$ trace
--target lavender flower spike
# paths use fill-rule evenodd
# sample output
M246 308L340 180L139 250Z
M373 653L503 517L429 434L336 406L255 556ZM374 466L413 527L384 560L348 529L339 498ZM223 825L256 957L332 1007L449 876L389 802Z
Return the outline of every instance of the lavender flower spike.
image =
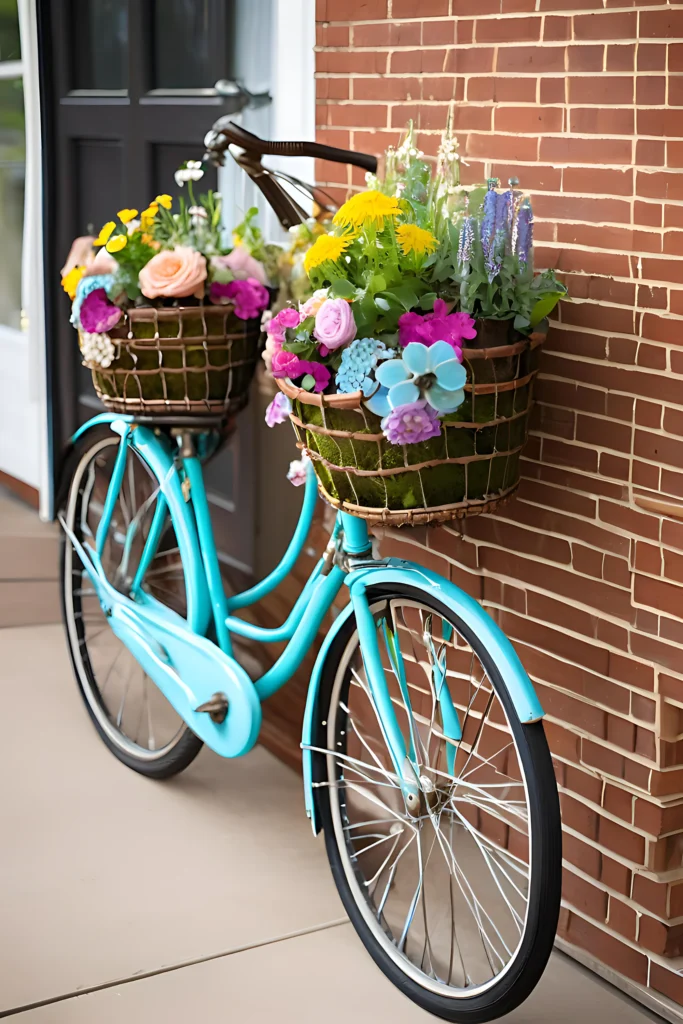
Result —
M480 235L482 248L486 265L489 265L493 252L496 228L496 216L498 196L495 190L496 179L489 179L488 184L488 189L483 204L483 214L481 222Z
M458 251L457 257L458 265L462 271L470 263L472 256L474 241L474 227L475 221L473 217L467 216L463 222L460 233Z
M528 263L531 248L533 244L533 217L531 205L529 199L525 198L520 205L517 220L517 244L516 248L520 264L525 265Z

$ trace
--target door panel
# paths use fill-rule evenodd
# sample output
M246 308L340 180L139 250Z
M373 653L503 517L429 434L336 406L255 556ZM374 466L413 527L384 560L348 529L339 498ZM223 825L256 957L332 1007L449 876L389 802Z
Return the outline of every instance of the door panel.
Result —
M239 111L241 97L224 97L213 88L218 79L232 79L235 73L234 50L240 52L240 65L263 65L263 55L257 52L266 37L271 0L68 0L39 0L44 75L43 94L50 99L46 149L55 154L51 196L50 275L54 280L75 236L95 232L123 206L142 208L159 192L178 193L173 174L183 160L202 157L204 136L218 117ZM87 372L80 368L75 333L69 323L68 300L55 290L52 314L52 380L56 473L66 441L77 424L92 415L97 405ZM222 546L224 557L249 568L254 560L250 510L253 481L250 429L242 428L214 469L211 486L226 521ZM262 17L262 33L246 32L236 40L235 24L249 24L255 5ZM201 191L218 186L216 172L210 168L200 183ZM226 489L231 475L237 482L228 496ZM225 204L233 214L231 195Z

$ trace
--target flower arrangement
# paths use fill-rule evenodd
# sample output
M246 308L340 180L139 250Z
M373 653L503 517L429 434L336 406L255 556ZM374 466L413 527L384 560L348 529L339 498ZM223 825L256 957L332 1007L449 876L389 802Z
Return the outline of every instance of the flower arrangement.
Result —
M63 271L62 286L72 300L71 322L77 329L84 362L92 371L96 392L108 408L120 412L215 414L233 412L245 405L258 357L262 318L278 289L280 247L266 244L256 223L257 209L250 209L227 243L222 218L221 194L211 191L196 197L194 187L204 174L199 161L188 161L176 172L176 184L187 192L175 200L168 194L159 194L144 210L124 208L102 228L96 238L78 240Z
M543 332L545 320L566 290L552 272L535 275L533 264L533 216L530 202L512 178L504 191L495 178L478 187L461 187L457 143L449 125L443 136L434 171L417 148L411 125L397 148L387 151L384 178L368 174L366 190L351 196L335 214L329 233L319 234L305 253L304 262L312 295L279 311L267 324L266 360L289 405L279 396L268 410L267 422L276 423L290 410L302 446L311 456L327 496L358 509L374 503L380 508L410 508L429 504L423 482L437 463L449 463L455 435L445 428L462 425L472 431L461 459L477 459L485 424L494 424L489 459L498 451L512 452L507 464L480 489L488 493L511 488L530 401L531 355ZM421 464L421 480L398 480L410 462ZM499 444L501 420L509 421L506 447ZM461 497L470 493L466 473ZM374 441L366 447L364 434Z
M98 345L92 338L106 338L128 309L148 306L167 307L204 304L233 307L235 316L244 321L259 318L272 301L269 289L277 286L279 247L265 245L255 221L257 209L249 210L242 224L235 229L231 247L223 243L221 194L210 191L196 199L192 184L204 175L199 161L187 161L175 175L178 185L187 185L188 199L181 195L176 206L170 195L160 194L141 212L128 208L118 211L116 219L105 224L86 252L62 273L62 286L72 300L72 323L79 329L85 361L107 367L113 359L112 347L101 341Z

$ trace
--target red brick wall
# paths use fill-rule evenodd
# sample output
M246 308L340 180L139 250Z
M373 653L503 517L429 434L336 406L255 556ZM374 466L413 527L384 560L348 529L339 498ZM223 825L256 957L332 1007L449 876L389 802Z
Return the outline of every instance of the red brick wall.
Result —
M563 305L548 339L538 386L534 431L526 453L520 497L501 513L452 528L420 529L386 538L385 547L425 561L483 600L516 644L544 702L563 800L566 870L561 936L630 978L683 1004L683 980L670 960L683 952L683 524L653 511L653 495L683 499L683 137L683 5L652 0L317 0L317 138L328 143L378 153L412 117L417 123L424 152L433 155L452 98L467 182L515 173L534 199L537 267L554 266L564 274L574 301ZM343 191L363 178L323 163L318 177Z

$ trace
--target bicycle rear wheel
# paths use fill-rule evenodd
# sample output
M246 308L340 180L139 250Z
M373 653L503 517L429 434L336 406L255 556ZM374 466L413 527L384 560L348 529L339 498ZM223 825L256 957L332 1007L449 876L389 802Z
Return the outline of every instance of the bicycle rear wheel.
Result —
M368 686L353 615L333 643L324 667L319 702L319 753L313 767L329 860L343 903L366 948L387 977L422 1008L447 1020L474 1024L506 1015L525 999L540 978L552 948L559 912L561 881L561 829L556 783L542 723L521 724L506 686L505 671L458 617L426 591L390 584L367 588L394 708L407 745L412 737L418 767L420 806L411 813L406 807ZM438 694L442 668L462 729L461 742L447 741ZM409 702L401 690L397 657L403 661Z
M169 704L122 641L112 631L78 555L67 536L62 537L62 603L67 639L76 678L89 714L101 738L116 757L132 769L150 777L165 778L181 772L197 755L203 744ZM158 481L140 454L129 447L123 482L104 546L102 563L108 579L118 590L128 595L152 521L160 493ZM74 450L70 466L71 480L65 512L67 525L83 545L93 545L121 439L109 429L89 431ZM187 609L184 570L171 519L167 514L160 542L142 583L146 591L185 618ZM131 521L137 526L133 543L125 543Z

